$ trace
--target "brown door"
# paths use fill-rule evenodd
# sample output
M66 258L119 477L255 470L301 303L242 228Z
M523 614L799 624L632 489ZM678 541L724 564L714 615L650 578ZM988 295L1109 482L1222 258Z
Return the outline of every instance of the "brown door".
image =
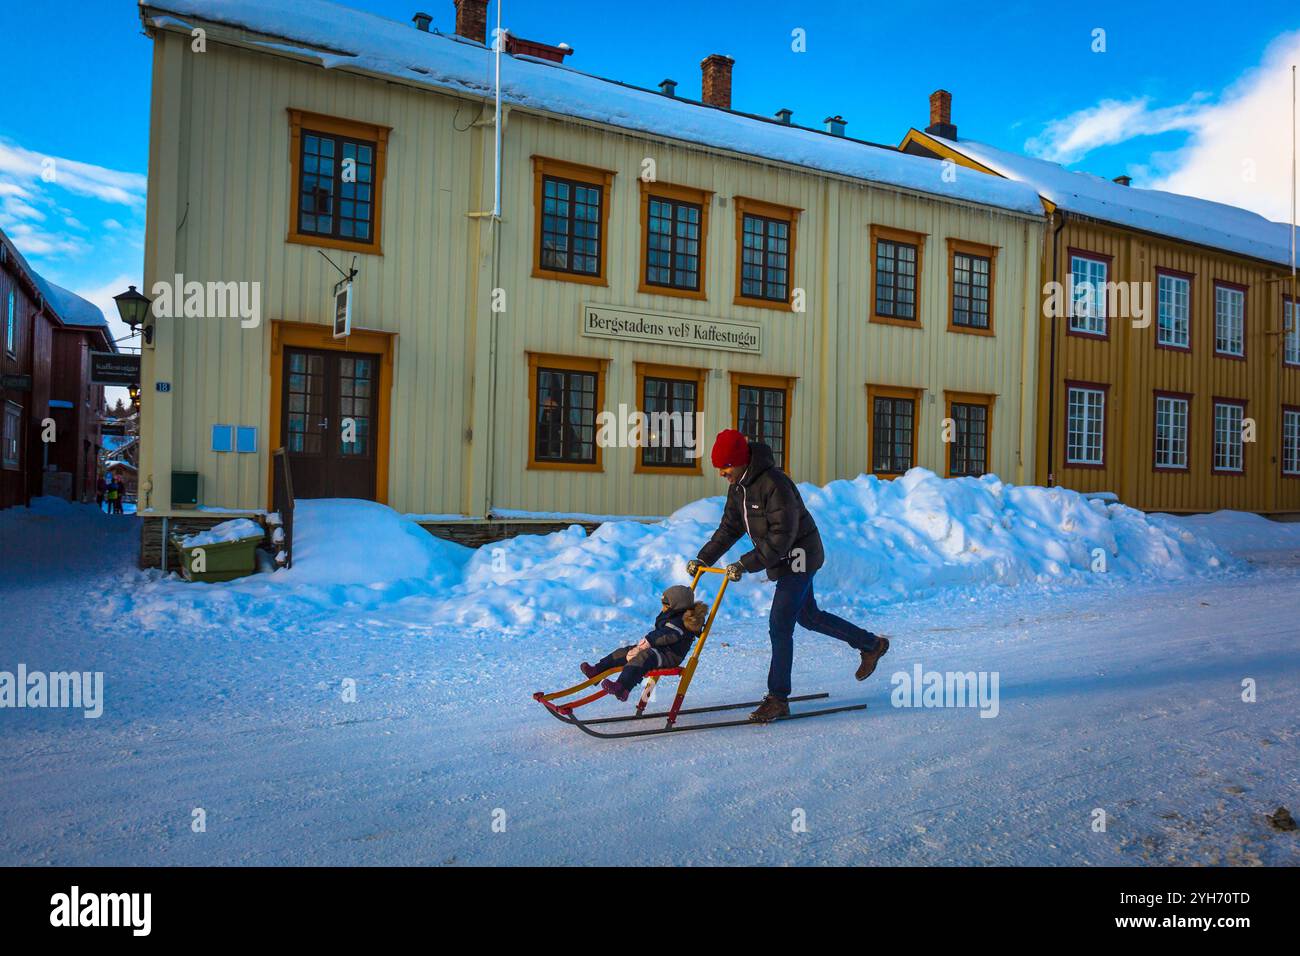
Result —
M284 354L282 433L291 469L296 498L360 498L374 500L376 489L376 468L375 439L378 433L376 391L379 355L285 347Z

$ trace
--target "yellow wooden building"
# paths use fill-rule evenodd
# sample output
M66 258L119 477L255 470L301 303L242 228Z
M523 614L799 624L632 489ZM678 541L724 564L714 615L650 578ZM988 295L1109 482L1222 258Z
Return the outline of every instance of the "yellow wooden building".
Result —
M1300 335L1291 306L1290 227L1237 208L1185 196L1134 188L1124 176L1111 181L958 137L945 90L932 96L930 127L908 131L901 149L958 165L962 176L1002 176L1034 187L1044 200L1048 230L1042 250L1044 309L1039 336L1039 413L1034 474L1038 483L1116 493L1123 502L1147 510L1190 512L1235 509L1277 514L1300 513Z
M168 310L157 306L144 356L140 513L148 523L268 508L274 448L287 449L298 495L372 497L436 526L581 515L659 516L720 489L718 478L674 430L670 445L620 440L633 413L679 413L695 427L704 456L717 429L734 426L770 443L795 479L821 483L870 471L889 477L917 464L947 475L994 473L1015 483L1033 480L1038 380L1039 271L1044 245L1043 208L1033 188L995 177L949 176L944 164L849 138L838 116L816 129L731 108L729 58L703 59L700 100L583 75L564 62L569 50L511 37L502 56L500 129L484 1L460 0L454 34L306 1L280 13L252 0L160 0L141 9L154 49L145 287L153 299L179 288ZM335 321L350 317L350 334L335 338Z

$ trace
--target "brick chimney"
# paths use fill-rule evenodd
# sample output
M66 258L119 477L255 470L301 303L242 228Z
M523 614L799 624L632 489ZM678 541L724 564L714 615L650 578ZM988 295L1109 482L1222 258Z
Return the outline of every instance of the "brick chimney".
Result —
M951 95L948 91L940 89L933 92L929 97L930 111L930 125L925 129L926 133L953 140L957 139L957 127L951 123Z
M459 36L486 44L487 34L487 14L488 0L454 0L456 11L456 24L455 33Z
M701 61L702 77L702 101L706 104L727 109L731 109L731 79L734 62L732 58L719 54L712 54Z

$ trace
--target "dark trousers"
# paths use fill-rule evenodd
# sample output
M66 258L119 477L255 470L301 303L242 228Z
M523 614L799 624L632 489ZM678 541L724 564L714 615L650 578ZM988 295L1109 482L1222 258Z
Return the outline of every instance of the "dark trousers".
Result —
M629 645L615 650L594 665L599 673L613 667L622 666L623 670L616 681L629 691L639 684L647 672L676 666L682 661L682 655L667 648L652 648L637 655L630 661L625 660L627 653L633 645Z
M814 595L813 580L815 572L791 573L778 579L769 619L769 628L772 652L768 681L768 690L771 695L784 699L790 696L793 655L793 633L796 622L803 627L838 639L861 651L874 648L878 640L876 635L818 607Z

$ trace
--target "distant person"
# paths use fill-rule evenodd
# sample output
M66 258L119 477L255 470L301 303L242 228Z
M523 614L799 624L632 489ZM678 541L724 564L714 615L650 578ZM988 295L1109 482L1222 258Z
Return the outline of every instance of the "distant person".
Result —
M104 475L102 474L98 476L96 483L96 500L97 506L102 513L104 509L105 496L107 485Z
M854 677L865 681L889 647L889 639L863 629L818 607L814 596L813 577L825 562L821 536L793 481L775 465L772 449L765 444L749 441L740 432L730 429L719 432L711 453L712 464L730 485L720 526L686 569L693 577L700 565L710 566L744 535L749 535L754 547L726 569L730 578L738 582L744 573L764 570L777 585L768 620L772 653L768 678L768 692L758 708L748 716L755 722L766 722L789 715L788 699L791 690L794 626L796 621L803 627L841 640L860 652L861 660Z

